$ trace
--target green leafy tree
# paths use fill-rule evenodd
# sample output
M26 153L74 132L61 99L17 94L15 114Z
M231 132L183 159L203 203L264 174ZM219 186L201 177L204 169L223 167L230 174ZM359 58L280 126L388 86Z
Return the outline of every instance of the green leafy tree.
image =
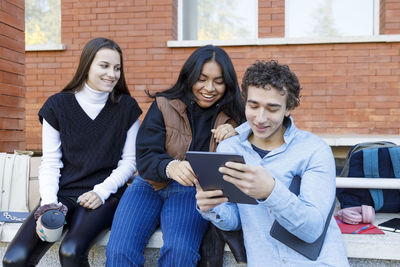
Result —
M39 44L44 44L48 43L48 39L45 35L40 29L39 25L36 24L34 25L35 29L32 33L26 32L25 37L26 35L26 44L30 45Z
M236 8L238 0L198 0L197 8L198 20L198 40L205 40L218 39L225 40L249 37L250 33L241 23L242 18L232 12Z
M332 0L324 0L320 6L316 9L314 13L315 15L315 25L312 32L310 34L317 36L341 36L340 32L336 29L334 19L332 15Z
M27 45L46 44L61 44L61 4L60 0L25 0L25 37Z

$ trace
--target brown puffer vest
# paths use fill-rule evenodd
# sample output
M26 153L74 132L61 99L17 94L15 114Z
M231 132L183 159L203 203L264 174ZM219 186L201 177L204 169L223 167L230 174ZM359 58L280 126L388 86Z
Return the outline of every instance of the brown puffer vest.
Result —
M184 160L186 153L189 149L192 139L192 132L186 110L186 105L180 99L173 99L171 100L164 97L157 97L156 99L157 105L163 116L166 130L166 138L165 147L168 154L175 159ZM214 125L215 128L222 124L228 123L236 127L237 125L232 119L223 112L220 112L217 116ZM150 184L152 184L155 190L159 190L166 186L169 182L157 182L147 179ZM209 151L215 151L217 146L214 138L210 139Z

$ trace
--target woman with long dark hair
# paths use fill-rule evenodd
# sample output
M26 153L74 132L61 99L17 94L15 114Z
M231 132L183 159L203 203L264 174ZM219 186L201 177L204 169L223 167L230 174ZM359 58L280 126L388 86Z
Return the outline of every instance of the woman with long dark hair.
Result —
M35 266L53 243L46 241L46 236L41 223L41 217L47 210L58 210L66 214L65 236L61 242L59 253L61 266L88 266L88 252L99 234L110 228L116 207L125 188L126 181L136 172L135 149L135 141L139 125L139 117L142 112L137 103L130 95L124 76L122 52L120 48L114 41L104 38L95 38L88 42L83 49L78 67L73 78L63 90L50 97L39 111L39 119L42 124L43 154L39 171L40 205L30 214L9 246L3 260L3 266Z
M171 89L148 96L155 98L139 130L136 144L137 152L137 161L139 174L125 192L115 214L109 242L106 249L107 266L143 266L144 262L143 252L149 238L159 224L163 233L164 244L160 252L159 266L196 266L199 259L199 247L208 224L199 214L196 209L194 181L195 176L189 162L185 160L185 151L214 151L218 142L236 134L234 127L244 120L244 109L234 67L227 53L219 47L208 45L195 50L183 65L176 83Z

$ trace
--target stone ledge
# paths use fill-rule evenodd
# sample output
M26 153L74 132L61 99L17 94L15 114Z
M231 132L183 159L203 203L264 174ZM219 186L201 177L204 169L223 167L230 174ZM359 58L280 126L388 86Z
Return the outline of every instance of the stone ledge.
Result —
M334 147L335 146L351 146L355 145L359 143L369 142L386 141L392 142L396 144L400 144L400 136L398 135L361 135L341 134L316 134L321 138L329 145Z
M400 34L392 34L386 35L382 35L362 36L350 36L316 37L292 37L260 38L247 39L227 40L171 40L167 41L167 46L172 48L191 47L199 47L205 45L211 44L221 46L258 46L281 45L291 45L308 44L312 45L317 44L342 43L361 43L400 42Z
M400 253L397 252L400 247L400 233L387 232L386 230L384 235L372 235L368 234L362 235L343 234L343 238L347 249L347 254L349 258L372 259L391 260L400 261ZM4 225L2 237L0 241L6 243L10 242L18 230L21 224L19 223L8 223ZM161 230L159 228L151 237L147 245L147 248L152 249L158 249L162 247L163 243ZM398 214L384 213L377 213L374 223L376 225L399 215ZM96 245L97 246L105 247L109 238L110 233L109 231L102 237L100 237ZM231 251L227 245L225 247L225 251Z
M335 158L340 165L344 164L344 160L349 152L350 148L357 144L367 142L387 141L392 142L396 144L400 144L400 135L363 135L341 134L317 134L320 138L324 140L331 148Z
M55 243L49 250L42 258L37 266L38 267L57 267L61 266L59 262L58 249L59 251L59 244ZM96 267L105 266L106 258L105 251L106 247L102 246L95 245L89 252L89 260L90 266ZM156 248L146 248L144 252L145 260L144 267L157 267L160 250ZM245 267L247 264L237 264L231 252L225 252L223 266L226 267ZM2 259L6 250L8 243L4 243L0 242L0 260Z
M392 232L384 231L385 235L362 234L358 235L348 234L342 234L343 238L346 245L348 257L352 258L369 259L376 259L391 260L400 261L400 255L399 251L400 245L400 233L396 233ZM377 225L385 221L395 217L400 217L399 214L391 213L376 213L376 217L373 224Z

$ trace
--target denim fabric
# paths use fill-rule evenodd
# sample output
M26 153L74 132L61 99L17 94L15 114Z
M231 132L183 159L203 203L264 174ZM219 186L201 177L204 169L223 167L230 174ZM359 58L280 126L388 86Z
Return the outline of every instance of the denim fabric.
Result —
M248 139L251 129L247 122L235 129L239 135L226 139L218 146L217 151L235 153L243 155L247 165L262 165L275 179L275 187L268 198L256 205L225 203L218 206L206 213L201 214L222 230L234 230L242 228L247 255L248 266L348 266L345 246L338 226L332 217L319 258L315 261L311 261L295 251L273 238L269 234L272 224L276 220L290 232L306 242L313 242L321 235L325 222L335 196L335 170L334 159L330 147L318 137L310 133L297 129L291 119L291 123L284 134L284 144L273 150L262 158L252 147ZM295 175L301 176L300 196L293 195L288 188Z
M185 187L174 181L173 181L166 187L156 192L149 183L138 175L127 189L121 199L114 217L110 238L106 250L107 261L105 265L109 267L116 266L144 266L144 258L143 253L148 240L158 225L160 225L163 235L164 244L160 251L159 266L196 266L200 256L198 251L201 243L202 238L208 226L208 222L202 218L196 209L195 191L195 187Z

